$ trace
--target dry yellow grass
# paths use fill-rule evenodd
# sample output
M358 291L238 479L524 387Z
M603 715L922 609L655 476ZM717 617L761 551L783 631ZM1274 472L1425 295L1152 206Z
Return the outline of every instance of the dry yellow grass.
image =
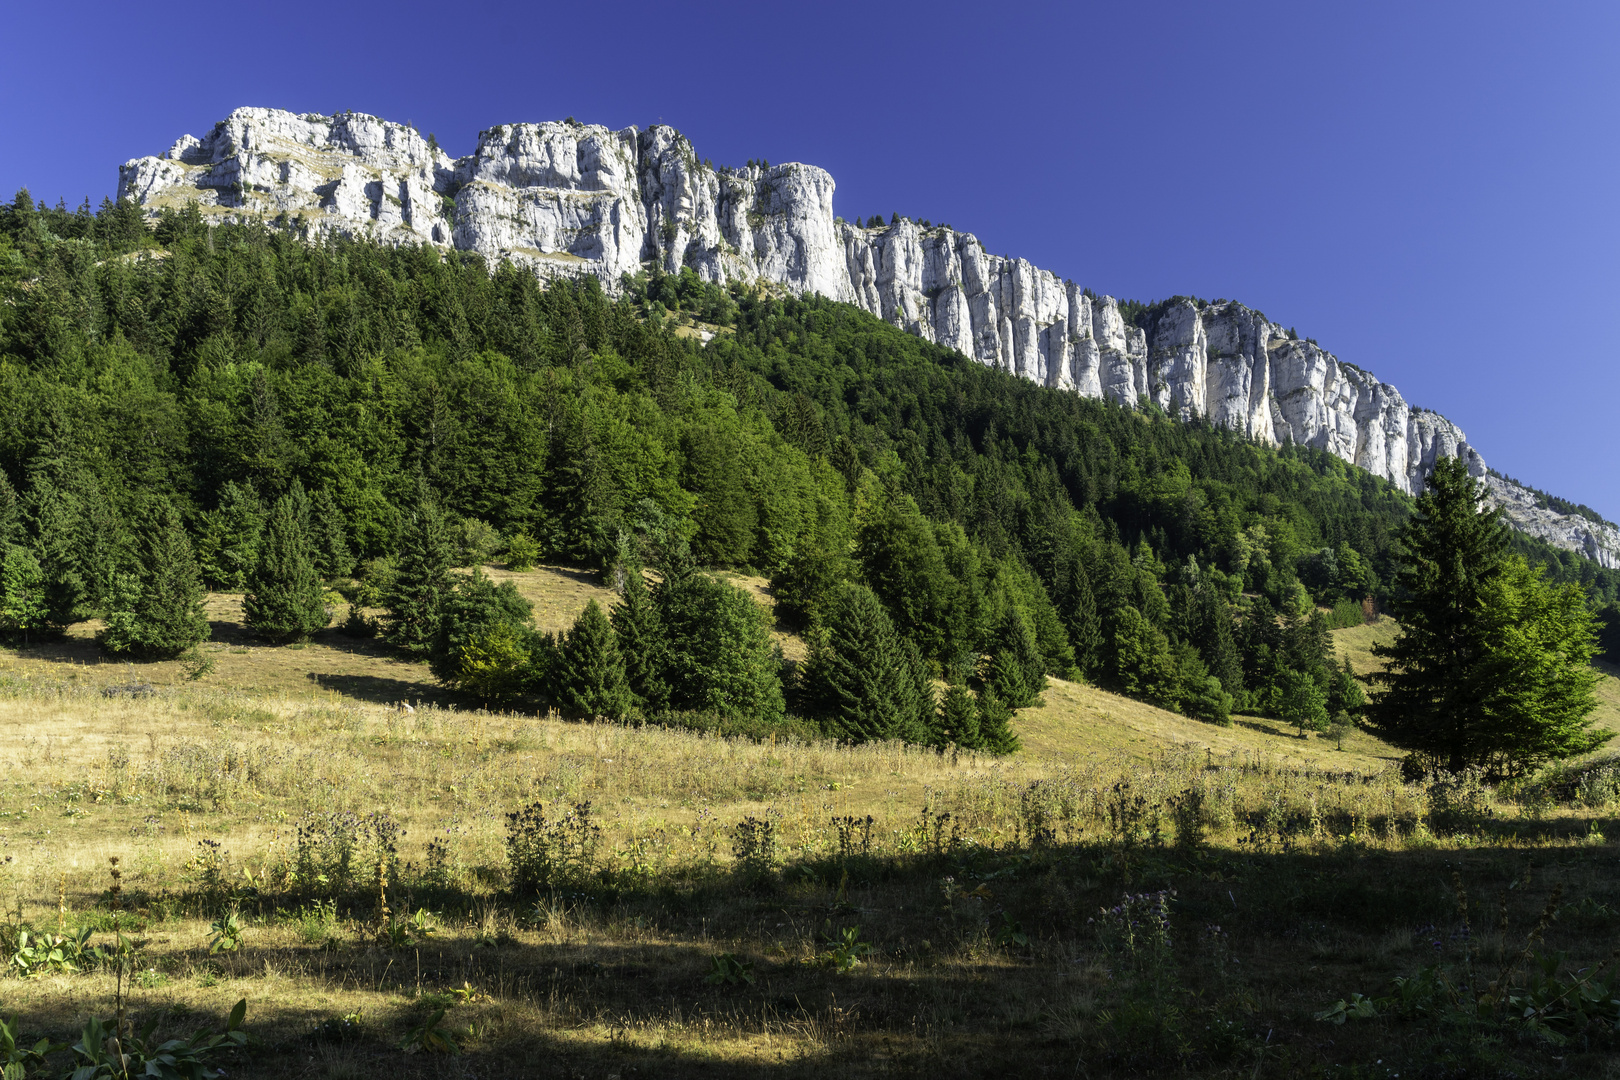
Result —
M1485 904L1507 903L1513 934L1480 935L1479 959L1507 957L1555 884L1580 901L1549 933L1548 945L1590 960L1612 929L1620 888L1611 873L1615 804L1551 806L1400 783L1389 747L1356 733L1343 748L1248 717L1220 729L1083 685L1052 680L1041 705L1015 720L1026 750L1009 760L898 747L777 744L443 708L424 669L333 634L302 649L255 647L240 634L238 597L212 596L217 670L193 684L178 665L97 664L86 626L63 644L0 654L0 899L38 929L80 925L109 928L108 858L119 857L144 971L132 1004L181 1030L247 996L250 1025L276 1048L230 1068L234 1076L441 1076L446 1066L393 1047L441 1004L476 1076L530 1076L541 1061L565 1074L862 1076L898 1071L971 1076L1019 1068L1099 1076L1171 1071L1252 1075L1274 1053L1312 1071L1384 1060L1419 1068L1435 1046L1423 1027L1349 1024L1323 1043L1309 1013L1352 991L1372 993L1439 955L1412 927L1455 920L1452 873ZM318 885L297 879L298 822L329 812L385 813L405 829L389 899L396 912L432 907L443 925L435 937L401 949L376 943L373 878L317 909ZM551 813L587 800L602 831L591 878L539 898L507 894L507 812L538 799ZM1128 891L1176 889L1172 985L1160 993L1088 922ZM65 1035L88 1011L111 1015L112 980L102 974L0 979L0 1002L32 1031ZM533 600L541 627L561 630L601 586L559 567L518 574L489 568ZM240 953L210 956L202 840L220 843L246 926ZM774 852L766 879L749 876L734 827L749 819L768 823ZM853 926L877 951L843 974L816 963L832 937ZM719 952L753 964L754 985L714 986L704 980ZM359 1014L362 1034L344 1043L310 1039L317 1021ZM103 697L100 687L135 677L158 684L151 698ZM1383 625L1335 633L1354 664ZM1599 1075L1602 1058L1570 1052L1556 1067L1572 1075ZM1204 843L1187 840L1177 808L1190 806ZM1539 1059L1510 1051L1512 1069L1535 1076ZM733 578L765 602L764 582Z

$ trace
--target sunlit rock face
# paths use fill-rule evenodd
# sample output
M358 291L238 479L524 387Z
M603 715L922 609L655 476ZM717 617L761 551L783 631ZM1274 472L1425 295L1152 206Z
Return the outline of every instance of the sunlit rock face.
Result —
M1118 303L1020 259L988 254L973 234L901 220L866 228L833 215L834 180L825 170L801 163L725 169L700 158L686 137L666 126L617 130L567 121L500 125L480 132L473 153L454 160L411 127L360 114L319 115L243 107L201 137L183 136L164 155L130 160L120 171L119 193L154 212L193 203L212 218L278 220L315 236L338 233L394 244L429 244L526 266L544 278L592 274L612 293L624 274L654 266L671 273L689 267L706 281L764 282L793 293L816 293L857 306L905 330L976 360L1058 390L1200 417L1268 444L1289 442L1323 449L1415 494L1438 456L1460 456L1475 476L1485 477L1486 465L1458 427L1434 412L1412 408L1396 389L1236 302L1169 301L1127 318ZM1525 489L1493 476L1493 496L1519 528L1611 566L1620 564L1620 532L1540 507Z

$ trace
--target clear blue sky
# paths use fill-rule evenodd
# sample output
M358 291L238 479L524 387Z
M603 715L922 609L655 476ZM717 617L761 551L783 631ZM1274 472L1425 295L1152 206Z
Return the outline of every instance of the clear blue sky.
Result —
M1064 4L854 3L419 3L358 5L11 4L0 29L0 191L96 202L114 190L117 164L206 129L237 105L372 113L433 131L452 154L469 152L480 127L566 116L615 126L673 123L716 163L806 161L831 170L842 216L897 212L974 231L991 251L1016 255L1103 292L1150 301L1177 293L1240 299L1400 388L1409 401L1451 416L1497 469L1620 519L1614 416L1620 394L1615 337L1620 250L1620 6L1613 3L1084 3Z

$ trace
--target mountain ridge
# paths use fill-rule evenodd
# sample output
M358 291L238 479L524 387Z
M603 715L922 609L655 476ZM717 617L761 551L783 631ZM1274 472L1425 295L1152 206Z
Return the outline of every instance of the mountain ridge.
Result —
M1146 400L1177 416L1200 415L1271 445L1289 441L1325 450L1415 494L1438 456L1460 456L1517 529L1610 568L1620 567L1620 528L1542 507L1532 491L1490 472L1461 429L1438 413L1410 406L1397 389L1239 303L1176 297L1148 308L1145 327L1126 319L1119 303L1021 259L988 254L972 233L900 219L870 228L834 216L832 175L802 163L721 168L699 159L689 140L669 126L614 129L572 121L506 124L483 130L473 153L454 159L412 127L354 112L331 116L242 107L201 138L182 136L163 155L133 159L121 167L118 192L153 214L191 204L218 219L274 218L316 237L333 233L476 252L492 263L507 259L547 278L593 274L613 293L623 277L653 266L671 274L689 268L704 280L758 282L854 304L916 335L1052 388L1134 405Z

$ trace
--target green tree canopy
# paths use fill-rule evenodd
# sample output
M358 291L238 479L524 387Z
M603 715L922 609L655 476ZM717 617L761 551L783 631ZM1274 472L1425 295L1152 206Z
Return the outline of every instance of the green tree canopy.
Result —
M1366 712L1369 726L1385 739L1453 772L1479 764L1500 772L1517 772L1544 760L1592 748L1608 737L1590 730L1594 678L1588 667L1595 648L1595 623L1579 591L1550 589L1518 559L1511 557L1499 510L1486 509L1486 491L1456 458L1438 460L1404 535L1406 558L1396 577L1400 588L1391 611L1402 627L1394 642L1373 647L1386 666L1368 679L1375 688Z
M243 602L244 622L256 635L274 641L303 640L330 624L330 612L324 601L324 590L314 562L310 503L300 483L295 479L286 493L276 501L269 516L255 566L247 582L247 591Z

